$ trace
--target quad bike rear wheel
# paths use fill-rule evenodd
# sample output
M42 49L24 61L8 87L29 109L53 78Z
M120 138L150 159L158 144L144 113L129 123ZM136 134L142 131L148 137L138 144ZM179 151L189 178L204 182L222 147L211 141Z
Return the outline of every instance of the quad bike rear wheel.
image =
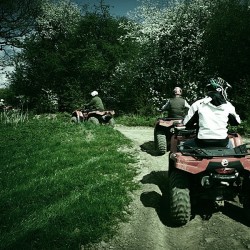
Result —
M100 124L98 119L95 117L91 117L87 120L90 122L96 125L99 125Z
M115 125L115 121L114 118L112 118L108 121L108 125L112 127L116 126Z
M167 149L167 143L166 136L164 132L165 131L157 130L156 128L155 133L155 137L154 135L155 143L155 147L157 151L158 154L160 155L164 155L166 153Z
M245 177L243 181L242 187L243 193L243 202L242 200L245 215L246 219L250 222L250 181L248 177Z
M170 175L169 180L169 192L170 218L172 223L176 225L184 225L190 220L191 214L191 203L190 199L189 180L187 173L177 169L173 169Z

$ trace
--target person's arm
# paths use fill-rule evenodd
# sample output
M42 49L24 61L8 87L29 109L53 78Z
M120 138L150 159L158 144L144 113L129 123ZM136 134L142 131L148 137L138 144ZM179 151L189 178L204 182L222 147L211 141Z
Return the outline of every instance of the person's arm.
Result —
M197 125L199 120L198 109L198 102L193 103L189 109L188 113L185 117L183 121L183 124L188 128L192 128L196 123Z
M169 98L166 103L167 104L165 104L162 106L161 111L165 111L169 109L169 107L170 103Z
M93 97L91 100L87 105L88 106L90 106L95 105L95 101Z
M236 126L240 124L241 122L241 120L238 114L236 113L235 108L230 102L228 102L229 110L229 117L228 115L229 120L228 121L231 126Z
M189 109L191 107L187 101L185 99L185 108Z

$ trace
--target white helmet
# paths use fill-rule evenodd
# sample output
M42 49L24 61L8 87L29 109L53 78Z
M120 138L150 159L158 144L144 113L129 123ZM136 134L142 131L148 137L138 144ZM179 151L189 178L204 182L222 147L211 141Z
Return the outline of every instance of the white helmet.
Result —
M175 95L181 95L182 93L182 89L179 87L175 87L173 91Z
M1 99L0 101L3 102L4 102L4 99Z
M91 96L93 96L93 97L99 94L98 93L97 91L93 91L92 93L91 91Z

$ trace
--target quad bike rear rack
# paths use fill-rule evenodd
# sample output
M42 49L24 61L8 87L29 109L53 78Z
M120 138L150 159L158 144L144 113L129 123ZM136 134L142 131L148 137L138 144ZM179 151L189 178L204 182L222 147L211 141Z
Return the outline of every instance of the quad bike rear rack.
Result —
M246 143L232 148L212 147L207 148L193 147L187 146L183 147L183 145L178 145L177 147L179 152L180 152L185 156L191 156L197 158L204 158L223 157L243 157L250 154L247 147L250 143Z

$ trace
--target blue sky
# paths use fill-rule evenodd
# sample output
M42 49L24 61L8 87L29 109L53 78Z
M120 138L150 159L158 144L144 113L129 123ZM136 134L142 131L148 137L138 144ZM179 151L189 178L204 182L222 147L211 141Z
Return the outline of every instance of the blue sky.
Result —
M106 4L110 6L110 13L113 15L122 16L126 16L127 12L129 11L133 11L136 7L141 5L141 1L139 0L103 0L104 4ZM90 6L98 5L100 2L100 0L72 0L75 2L79 4L87 4Z

